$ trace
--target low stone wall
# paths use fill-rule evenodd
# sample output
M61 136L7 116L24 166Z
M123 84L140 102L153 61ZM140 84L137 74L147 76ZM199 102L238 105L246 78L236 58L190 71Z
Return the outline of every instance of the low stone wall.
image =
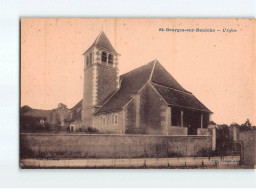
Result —
M168 135L188 135L188 128L186 127L175 126L171 126L169 127L168 128Z
M102 135L68 134L45 134L23 133L20 136L20 151L21 159L28 158L57 158L61 159L82 158L156 158L171 157L194 156L207 156L208 151L211 151L211 136L167 136L145 135Z

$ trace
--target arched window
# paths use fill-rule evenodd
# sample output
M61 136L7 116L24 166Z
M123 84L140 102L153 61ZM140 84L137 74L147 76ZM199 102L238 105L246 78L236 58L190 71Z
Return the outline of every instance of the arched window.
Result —
M108 59L108 64L113 65L113 55L111 54L109 54Z
M115 125L119 124L118 123L118 115L117 114L113 114L112 117L112 123Z
M89 62L91 66L92 64L92 53L90 53Z
M107 53L106 52L102 52L102 57L101 58L102 62L107 62Z
M89 64L89 59L87 55L86 57L86 66L90 65Z

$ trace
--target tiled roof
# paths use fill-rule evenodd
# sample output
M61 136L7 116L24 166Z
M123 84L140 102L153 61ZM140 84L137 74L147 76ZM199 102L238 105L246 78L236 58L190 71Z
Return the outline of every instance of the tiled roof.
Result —
M98 36L94 42L89 48L89 49L85 50L87 51L83 53L87 53L86 52L91 48L95 46L101 47L106 49L110 51L112 51L116 53L116 52L109 40L106 35L102 30L101 32Z
M159 62L159 61L156 60L155 67L153 72L151 81L155 83L179 90L186 92L189 92L183 88L174 78Z
M22 116L26 116L38 118L43 118L47 119L50 118L50 117L52 110L47 110L37 109L33 109L27 106L29 109L24 110L24 107L21 107L21 114Z
M108 102L103 105L103 107L98 110L95 114L98 114L117 110L121 109L124 106L132 99L132 95L136 94L145 84L149 81L154 64L155 61L152 61L147 64L120 76L121 84L120 88L109 100Z
M82 103L83 99L81 99L75 106L70 109L71 111L75 111L78 110L78 112L81 108L82 110Z
M163 98L167 103L167 104L171 106L175 106L180 107L193 109L207 112L211 112L208 108L201 103L193 94L189 93L188 93L164 86L152 83L153 86L157 91Z
M110 98L106 102L95 114L99 114L104 113L115 111L122 109L133 97L132 95L136 94L149 80L158 92L165 100L169 105L187 108L195 109L207 112L212 112L208 108L203 105L192 93L184 89L164 68L157 60L154 60L145 65L131 71L125 74L120 76L121 84L120 89Z
M83 108L82 103L83 99L79 101L75 106L70 109L69 110L69 111L65 118L65 122L74 122L76 120L81 120L81 116L82 106Z

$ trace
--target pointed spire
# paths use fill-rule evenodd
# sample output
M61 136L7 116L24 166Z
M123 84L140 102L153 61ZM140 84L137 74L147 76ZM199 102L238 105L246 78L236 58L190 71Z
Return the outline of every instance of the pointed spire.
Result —
M113 47L111 43L104 32L105 31L101 31L100 34L99 34L94 42L85 53L91 48L96 46L99 47L103 48L107 50L112 51L116 53L117 53Z

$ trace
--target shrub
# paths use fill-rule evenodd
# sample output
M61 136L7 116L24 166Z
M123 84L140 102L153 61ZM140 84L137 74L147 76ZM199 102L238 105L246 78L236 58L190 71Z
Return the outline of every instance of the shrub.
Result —
M98 129L90 127L88 127L87 130L88 133L98 133L100 131Z
M86 127L88 128L82 127L77 130L79 132L92 133L99 133L99 130L95 128L91 127Z
M251 123L248 118L245 123L240 125L239 129L241 132L253 130L252 125L251 127Z

